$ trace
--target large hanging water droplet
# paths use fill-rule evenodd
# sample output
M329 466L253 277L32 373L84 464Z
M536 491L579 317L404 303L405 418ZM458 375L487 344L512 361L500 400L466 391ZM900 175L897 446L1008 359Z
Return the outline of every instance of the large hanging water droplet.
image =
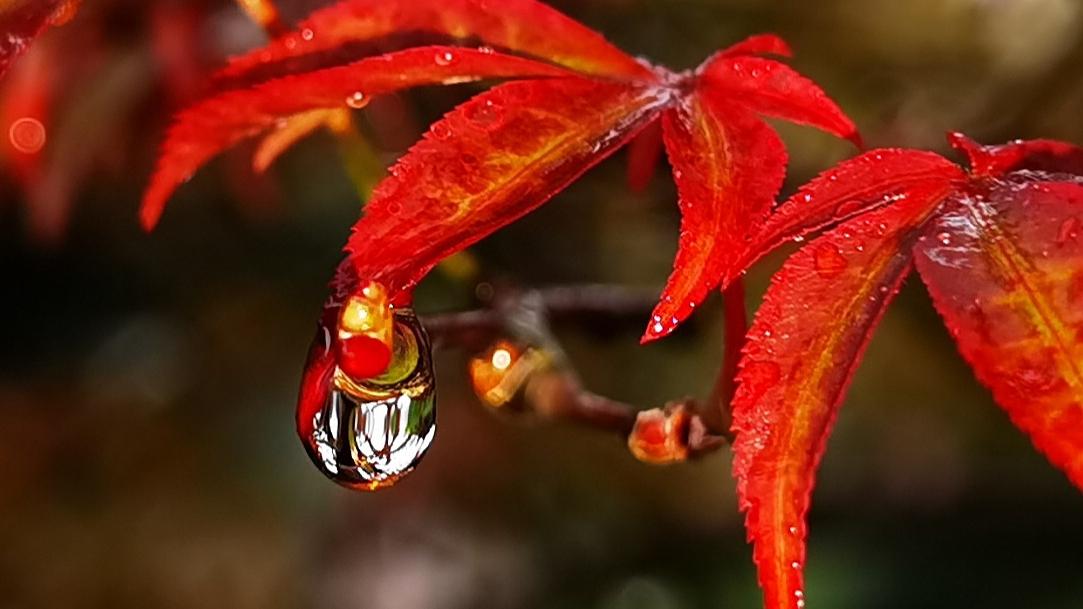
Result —
M361 380L352 378L334 361L336 350L329 345L334 335L321 329L309 366L325 365L325 371L306 371L306 385L316 383L315 394L308 386L302 390L302 402L299 412L299 430L312 461L326 476L346 487L364 490L374 490L392 485L408 473L418 464L434 438L436 424L435 411L435 382L429 340L416 315L410 309L396 309L394 315L394 352L389 369L379 377Z

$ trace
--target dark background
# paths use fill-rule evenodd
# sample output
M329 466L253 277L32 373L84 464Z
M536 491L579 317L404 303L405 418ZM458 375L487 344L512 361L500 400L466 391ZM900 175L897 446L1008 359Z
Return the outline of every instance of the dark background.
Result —
M397 487L377 494L350 493L326 481L308 462L291 428L301 366L331 273L359 205L333 139L322 134L291 150L263 181L248 176L246 150L214 162L179 192L156 234L142 234L134 218L170 110L200 92L206 74L228 54L259 44L262 33L231 3L88 0L72 24L49 31L29 57L50 47L48 66L58 81L41 176L19 181L9 150L0 184L0 271L4 284L0 328L0 607L303 607L376 609L539 608L655 609L757 607L760 599L724 452L693 464L664 468L640 465L615 438L563 425L509 422L484 411L465 384L465 355L441 353L439 434L422 468ZM824 460L811 521L808 593L812 608L1077 608L1083 605L1083 498L1011 425L963 363L919 284L912 280L886 317L857 376ZM759 1L755 0L586 0L556 4L631 52L683 70L747 34L774 30L794 44L797 68L819 82L854 116L871 146L906 146L945 151L943 132L956 128L986 142L1045 136L1083 143L1083 5L1076 0ZM621 152L535 214L473 248L482 274L537 285L599 280L656 289L667 276L679 225L674 190L664 170L643 195L627 191ZM707 395L720 356L718 298L689 326L656 346L637 347L641 322L605 334L581 325L559 329L589 388L648 408L685 394ZM423 89L362 111L381 157L389 163L431 121L478 88ZM786 193L853 150L810 129L783 126L792 160ZM417 293L421 311L469 307L473 284L438 270ZM776 254L749 276L752 305L782 258ZM162 41L184 23L181 52Z

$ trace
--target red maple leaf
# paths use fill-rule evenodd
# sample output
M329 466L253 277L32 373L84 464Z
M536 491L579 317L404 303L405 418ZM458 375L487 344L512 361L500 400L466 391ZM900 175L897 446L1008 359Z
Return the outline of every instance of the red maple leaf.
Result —
M781 184L786 158L784 147L761 116L781 117L857 141L855 126L817 86L782 63L756 54L788 55L790 49L774 35L755 36L712 57L695 71L678 74L630 57L592 31L534 0L513 0L494 6L482 0L352 0L323 9L266 47L234 60L220 75L238 82L268 66L348 48L397 33L417 31L491 45L480 47L425 46L364 58L347 64L288 75L221 93L183 111L168 135L157 170L144 198L142 217L146 227L155 225L172 191L212 156L244 139L297 123L296 117L323 110L359 107L378 95L422 85L449 84L498 78L515 80L474 97L434 124L424 138L401 158L371 199L347 246L354 276L386 284L395 302L408 301L411 288L441 259L462 249L536 208L584 172L660 120L679 189L684 216L678 260L645 339L657 338L671 331L719 282L735 261L730 254L766 217Z
M210 158L242 140L269 133L262 149L268 159L324 121L327 113L362 107L376 96L418 86L512 78L450 111L391 168L389 177L379 184L352 232L306 368L297 418L301 435L318 465L324 461L314 443L314 420L326 403L333 370L366 370L387 365L390 334L373 332L366 320L386 304L409 304L413 288L437 263L537 208L596 164L642 133L631 168L635 184L649 179L661 139L673 167L683 218L675 267L643 340L652 340L671 332L742 260L749 236L760 232L782 182L786 163L785 147L762 117L775 117L815 127L860 143L853 123L819 87L783 63L761 55L790 56L788 45L774 35L754 36L716 54L695 70L679 74L634 58L606 42L602 36L535 0L350 0L320 10L265 47L233 60L217 77L231 89L182 111L170 131L142 205L142 222L149 229L157 223L172 192ZM355 52L389 36L414 32L487 46L423 46L358 59ZM343 315L356 309L355 328L344 329ZM382 299L364 297L365 289L377 289ZM328 57L353 60L327 67Z
M774 278L747 336L733 404L735 466L739 497L768 609L804 607L806 517L817 466L841 401L875 327L906 276L915 266L965 358L1013 421L1077 487L1083 488L1083 195L1083 149L1053 141L1015 142L1004 146L982 147L956 133L949 141L969 157L969 173L936 154L911 150L872 150L819 176L778 208L744 258L747 264L780 242L821 229L827 230L790 257Z

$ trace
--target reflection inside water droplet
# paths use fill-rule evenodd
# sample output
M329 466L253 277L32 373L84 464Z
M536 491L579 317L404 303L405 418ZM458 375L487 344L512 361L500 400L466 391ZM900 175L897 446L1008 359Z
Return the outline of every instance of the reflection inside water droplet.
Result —
M319 469L332 480L350 488L372 490L392 485L417 465L432 442L435 432L435 383L429 341L416 315L410 309L396 309L394 317L394 354L389 370L379 377L361 380L351 378L333 361L327 362L327 371L314 381L310 376L311 370L306 371L306 386L302 391L299 428L310 457ZM334 336L321 329L314 348L316 361L310 361L310 367L320 365L320 353L325 358L333 358L335 351L326 344ZM319 385L314 394L308 385L313 382Z

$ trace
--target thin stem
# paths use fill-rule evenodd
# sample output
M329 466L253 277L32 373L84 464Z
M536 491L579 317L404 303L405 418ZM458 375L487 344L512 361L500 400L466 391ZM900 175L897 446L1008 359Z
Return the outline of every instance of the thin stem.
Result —
M709 403L713 405L720 418L718 431L732 440L732 435L729 429L732 421L731 404L736 387L735 381L748 327L744 282L743 278L737 278L723 291L724 329L723 359Z
M280 36L289 32L289 27L282 18L273 0L236 0L239 6L272 37Z
M480 353L490 348L495 341L508 338L543 351L552 364L532 373L518 392L518 406L510 406L511 410L528 411L547 419L566 421L617 434L626 440L636 433L641 418L669 417L678 413L684 423L673 427L675 444L683 447L680 460L697 457L713 452L727 443L723 425L711 424L705 419L713 414L717 419L716 399L707 406L689 398L670 403L665 408L642 411L634 406L593 393L583 388L578 376L549 327L551 319L570 319L604 315L609 318L647 315L655 303L654 294L615 286L593 284L589 285L556 287L539 290L498 290L489 301L490 308L425 317L422 321L436 348L457 347L473 353Z

